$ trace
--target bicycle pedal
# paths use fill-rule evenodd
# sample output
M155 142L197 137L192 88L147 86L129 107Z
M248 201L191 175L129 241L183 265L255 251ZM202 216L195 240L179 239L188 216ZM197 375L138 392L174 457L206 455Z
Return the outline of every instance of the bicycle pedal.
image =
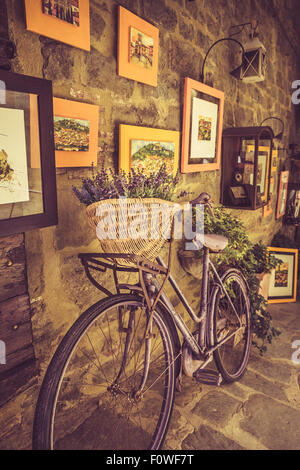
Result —
M201 368L194 372L193 376L196 380L197 382L202 383L209 385L220 386L222 382L222 376L220 373L213 370L207 369L201 369Z

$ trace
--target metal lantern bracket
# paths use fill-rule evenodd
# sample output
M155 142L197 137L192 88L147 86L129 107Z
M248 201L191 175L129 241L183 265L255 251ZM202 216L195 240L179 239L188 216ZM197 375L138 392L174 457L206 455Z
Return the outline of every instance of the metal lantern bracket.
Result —
M226 41L231 41L237 43L241 48L243 53L242 56L243 58L245 54L245 50L244 47L241 42L231 37L226 37L218 40L210 46L210 47L207 52L203 62L201 74L200 79L200 81L204 83L204 71L207 58L210 52L218 43Z

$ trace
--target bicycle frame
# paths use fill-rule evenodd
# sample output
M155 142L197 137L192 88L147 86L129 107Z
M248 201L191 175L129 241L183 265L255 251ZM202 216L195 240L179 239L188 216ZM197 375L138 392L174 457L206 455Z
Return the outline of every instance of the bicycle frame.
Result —
M241 327L241 321L221 279L209 257L209 249L203 246L203 274L202 278L200 311L198 316L194 311L190 305L170 272L170 254L167 267L161 257L156 258L157 264L142 259L133 255L117 254L82 253L78 255L85 269L86 274L89 280L100 290L107 296L114 295L98 283L90 273L90 269L100 272L105 272L108 268L113 270L116 290L119 294L121 289L125 289L142 293L146 296L145 290L148 298L147 304L150 311L151 309L151 300L148 294L148 290L151 289L151 285L155 287L155 291L151 293L152 301L152 310L159 298L162 301L169 312L176 326L195 355L195 359L205 356L208 360L213 351L230 339L232 335L228 335L215 345L210 347L207 341L207 319L210 297L210 284L209 277L211 270L215 278L214 285L220 288L229 301ZM189 316L199 328L199 344L196 340L182 318L175 309L163 288L168 279L174 291L180 300ZM143 285L120 284L117 277L117 271L126 272L138 272ZM118 266L116 262L112 264L102 260L115 260L118 258L122 258L126 260L135 260L140 267ZM156 273L165 275L165 280L161 286L154 276ZM150 312L149 325L148 331L151 327L151 314ZM172 239L170 245L170 252L171 254ZM203 367L207 364L204 362Z
M222 281L209 257L209 249L203 246L203 269L200 310L199 315L196 314L189 304L172 275L169 276L169 281L173 289L183 305L186 311L194 322L199 325L199 345L181 317L174 308L166 293L164 292L159 296L169 311L176 325L186 341L194 353L196 359L199 354L209 356L215 350L231 338L233 334L228 335L211 348L207 343L207 316L210 297L209 286L209 274L211 269L215 278L215 285L220 288L228 300L239 322L239 328L242 328L241 320ZM161 266L166 267L162 259L158 256L157 261Z

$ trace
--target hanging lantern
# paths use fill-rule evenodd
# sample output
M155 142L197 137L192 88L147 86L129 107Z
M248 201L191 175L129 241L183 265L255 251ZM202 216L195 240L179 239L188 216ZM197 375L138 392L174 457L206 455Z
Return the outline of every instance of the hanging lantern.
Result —
M247 83L251 83L260 82L265 80L266 58L266 50L263 44L259 41L258 37L255 37L245 44L244 45L244 52L241 66L230 73L236 78L243 81Z

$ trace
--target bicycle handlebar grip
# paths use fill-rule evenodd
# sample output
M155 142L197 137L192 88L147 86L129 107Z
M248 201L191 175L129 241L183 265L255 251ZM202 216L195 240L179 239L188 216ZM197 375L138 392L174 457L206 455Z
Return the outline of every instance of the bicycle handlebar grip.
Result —
M202 204L208 204L211 198L211 197L208 193L204 192L203 192L197 198L190 202L191 205Z

